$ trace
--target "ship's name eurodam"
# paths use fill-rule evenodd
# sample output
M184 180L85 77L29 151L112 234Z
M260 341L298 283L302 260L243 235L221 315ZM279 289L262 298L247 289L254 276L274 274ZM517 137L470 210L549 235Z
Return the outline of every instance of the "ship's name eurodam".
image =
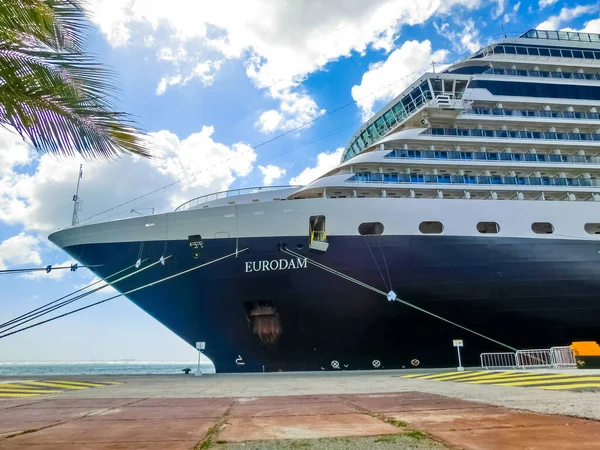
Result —
M249 261L245 263L245 272L274 271L280 270L303 269L307 268L307 258L296 258L289 260L285 259L273 260Z

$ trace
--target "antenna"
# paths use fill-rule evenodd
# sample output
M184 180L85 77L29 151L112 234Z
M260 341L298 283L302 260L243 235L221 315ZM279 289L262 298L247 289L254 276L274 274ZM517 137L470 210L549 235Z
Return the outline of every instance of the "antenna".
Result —
M82 164L80 164L79 176L78 177L76 192L72 199L74 203L72 219L72 226L75 226L79 224L78 214L81 209L81 203L82 203L78 195L80 185L80 181L82 177Z
M433 71L433 73L437 73L435 71L435 67L436 63L437 62L433 61L431 63Z

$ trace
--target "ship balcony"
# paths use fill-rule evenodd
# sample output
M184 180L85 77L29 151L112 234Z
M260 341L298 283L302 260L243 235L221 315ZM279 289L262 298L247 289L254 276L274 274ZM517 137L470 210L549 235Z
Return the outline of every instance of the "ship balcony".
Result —
M476 107L465 111L457 118L462 120L495 121L535 122L539 123L541 118L544 122L548 120L558 123L563 123L571 125L590 125L595 126L600 125L600 113L596 112L563 111L543 110L510 109L502 108L486 108Z
M600 156L576 155L531 153L508 153L476 151L478 152L462 151L438 150L420 150L394 149L384 156L385 159L395 159L414 160L429 159L439 161L489 162L526 163L542 163L544 166L550 163L569 164L600 164Z
M483 185L492 187L509 186L529 187L539 189L539 188L554 187L562 189L583 188L587 189L594 188L600 188L600 180L589 178L547 177L496 176L454 175L445 174L437 175L432 175L412 173L411 174L391 173L357 173L346 180L349 183L406 184L436 184L441 186L450 186L455 185L458 187L463 188L474 185Z
M517 143L528 142L535 143L535 145L550 145L559 147L568 146L576 146L585 147L589 146L596 147L600 146L600 133L585 133L563 132L539 131L513 130L471 129L447 128L428 128L420 133L420 136L427 136L428 139L443 139L454 142L466 139L476 138L481 143L492 142L490 143L498 142L501 138L507 143L513 142Z
M600 81L600 73L570 72L542 70L513 69L505 68L489 68L481 74L482 76L493 75L511 77L524 77L545 78L582 81Z

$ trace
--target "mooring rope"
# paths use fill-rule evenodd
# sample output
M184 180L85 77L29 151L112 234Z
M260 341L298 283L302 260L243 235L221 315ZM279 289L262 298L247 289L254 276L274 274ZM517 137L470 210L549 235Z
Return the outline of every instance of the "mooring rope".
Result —
M90 284L50 302L43 305L8 321L0 324L0 329L4 328L9 325L13 323L29 316L39 311L40 310L67 298L71 296L109 279L113 277L134 267L134 265L130 266L104 278L104 280L100 279ZM143 260L146 261L147 259Z
M345 274L320 263L286 248L281 248L281 251L293 257L306 259L308 263L361 286L388 298L388 293L382 291ZM431 316L471 333L516 352L517 349L494 339L459 324L401 299L396 296L393 300Z
M139 287L130 290L113 296L108 298L77 309L28 326L8 333L1 334L0 339L16 334L21 332L67 316L107 302L114 299L130 294L166 281L193 271L207 266L239 254L240 253L248 250L247 247L243 249L224 256L177 273ZM160 260L146 267L148 268L155 264L160 262ZM169 257L163 259L171 258Z
M0 329L7 328L1 332L4 333L40 317L70 304L85 297L101 290L109 286L111 286L121 281L137 274L155 265L160 263L160 261L156 261L156 262L135 271L118 279L87 292L86 292L75 297L61 302L49 308L45 307L43 310L36 313L28 313L29 317L19 320L17 324L13 324L8 328L5 326L1 326ZM171 257L169 255L165 260ZM119 271L118 273L123 271Z

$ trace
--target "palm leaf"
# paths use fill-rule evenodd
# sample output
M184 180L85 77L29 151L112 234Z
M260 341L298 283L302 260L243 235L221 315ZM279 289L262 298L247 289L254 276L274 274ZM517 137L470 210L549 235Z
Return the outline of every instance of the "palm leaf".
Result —
M149 156L148 142L128 113L115 111L113 104L118 92L114 82L115 74L101 65L93 56L84 52L86 30L89 26L80 0L0 0L0 125L10 125L39 151L72 156L78 153L86 157L113 157L125 152Z

